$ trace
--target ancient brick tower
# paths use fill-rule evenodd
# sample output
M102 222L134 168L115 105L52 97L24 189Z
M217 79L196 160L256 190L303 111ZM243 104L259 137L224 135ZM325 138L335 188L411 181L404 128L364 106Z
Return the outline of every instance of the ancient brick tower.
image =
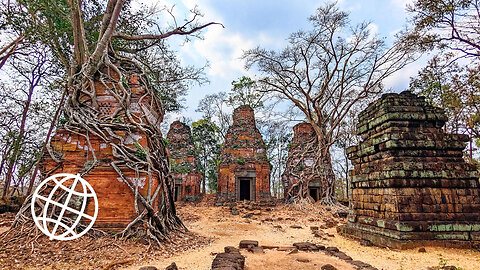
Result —
M97 165L82 178L89 182L95 191L98 198L99 210L94 227L105 228L123 228L138 216L135 209L135 195L111 165L114 158L114 150L112 146L95 135L91 134L87 137L65 129L58 128L50 143L52 151L58 160L56 162L47 152L44 156L41 170L43 178L58 173L70 173L75 174L83 172L93 164L94 160L92 149L97 161ZM132 74L126 78L126 82L116 82L127 84L132 91L131 95L133 101L128 109L132 111L134 116L139 117L146 114L160 129L160 124L163 119L163 111L150 105L151 100L140 82L140 75ZM102 82L95 80L95 87L99 108L100 117L107 117L114 114L122 106ZM155 190L158 185L158 180L155 176L150 183L146 174L142 173L138 174L132 169L122 165L118 167L134 186L138 186L138 192L146 197L149 190ZM135 136L127 136L125 130L112 129L111 132L115 134L117 143L121 141L137 151L134 155L141 155L143 150L148 148L147 135L138 130L133 129ZM94 211L91 205L87 205L86 213L92 216ZM116 121L123 121L125 115L117 113ZM158 211L158 199L152 202L154 209ZM113 79L119 81L119 76L112 72ZM114 83L107 81L106 86L113 87ZM143 212L143 205L138 203L139 210Z
M185 200L189 201L196 200L200 194L200 187L202 179L202 176L198 169L198 158L195 154L195 147L191 131L189 126L179 121L175 121L170 125L170 129L167 134L167 147L169 150L169 154L171 169L171 175L173 176L175 183L175 191L174 189L175 200Z
M310 150L318 148L318 143L315 132L311 124L303 122L298 124L293 127L294 134L291 142L286 164L286 168L282 176L282 180L284 187L284 196L287 201L290 197L289 192L292 186L298 183L298 179L305 178L311 178L311 179L308 185L308 194L314 201L318 201L321 195L321 182L320 178L314 176L312 168L315 162L315 152L307 151L307 144L311 143Z
M422 245L464 246L468 247L480 239L480 201L478 174L474 166L466 163L462 158L465 145L469 139L467 135L446 134L442 129L447 119L441 109L426 104L423 98L406 91L399 94L385 94L360 114L357 132L364 140L358 145L348 149L348 154L354 166L352 173L352 197L347 225L338 229L341 233L359 238L367 239L378 245L402 249Z
M228 129L222 154L221 161L219 165L217 199L218 203L235 201L240 200L250 200L257 201L270 198L270 165L267 160L265 144L260 133L256 127L254 113L253 109L246 104L235 109L233 115L233 124Z

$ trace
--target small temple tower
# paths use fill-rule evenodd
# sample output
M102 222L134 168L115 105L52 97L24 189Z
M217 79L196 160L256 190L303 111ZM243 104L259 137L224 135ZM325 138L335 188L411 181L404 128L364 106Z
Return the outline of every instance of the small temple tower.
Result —
M231 202L243 200L259 201L270 198L270 165L267 160L265 144L260 133L256 127L254 113L253 109L247 105L242 105L234 110L233 117L233 124L228 129L222 154L221 161L219 165L217 198L216 196L217 203Z
M291 188L294 184L298 183L298 179L303 178L311 178L311 179L308 185L308 194L313 201L318 201L321 196L322 187L320 178L315 176L312 167L315 163L315 151L307 151L312 149L306 149L308 144L310 148L317 149L318 145L317 137L311 123L302 122L293 127L294 134L290 144L290 147L286 164L286 168L282 176L282 180L284 187L284 197L287 201L291 198L289 192L297 192Z
M368 106L359 116L359 122L357 126L357 133L363 140L357 145L347 149L348 156L354 166L352 173L352 196L347 225L338 228L339 232L345 235L368 240L377 245L400 249L410 248L421 245L430 245L471 247L480 242L480 194L478 172L474 165L466 163L463 158L463 150L469 139L467 135L448 134L442 129L447 119L442 109L426 104L425 99L406 91L399 94L386 94Z
M171 174L174 179L175 184L174 191L174 197L175 201L181 200L190 201L197 200L200 193L200 187L202 179L202 176L198 169L198 158L195 154L195 148L191 130L189 126L179 121L175 121L170 125L170 129L167 134L167 147L169 151L170 164L171 168Z

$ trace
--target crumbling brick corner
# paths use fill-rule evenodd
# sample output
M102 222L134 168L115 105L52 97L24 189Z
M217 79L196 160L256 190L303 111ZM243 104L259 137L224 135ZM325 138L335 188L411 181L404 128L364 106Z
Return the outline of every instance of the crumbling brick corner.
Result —
M271 198L270 191L270 165L267 160L265 144L260 133L256 127L254 113L253 109L246 104L235 109L233 115L233 124L228 129L222 154L221 161L219 165L218 182L218 188L216 196L217 204L242 200L249 200L256 201L267 200Z
M475 167L464 161L462 152L469 138L465 135L445 133L442 128L447 120L443 110L426 104L424 99L409 92L403 92L399 94L387 94L367 107L359 116L357 132L363 139L359 144L346 150L354 166L352 173L352 196L347 224L337 228L341 234L369 240L377 245L400 249L412 248L421 245L431 245L465 247L470 248L480 242L480 212L479 175Z
M175 182L174 193L175 200L193 201L198 200L200 193L200 187L202 179L202 175L198 168L198 158L195 152L194 140L189 126L179 121L173 121L167 134L167 147L169 151L169 155L171 170L171 174Z

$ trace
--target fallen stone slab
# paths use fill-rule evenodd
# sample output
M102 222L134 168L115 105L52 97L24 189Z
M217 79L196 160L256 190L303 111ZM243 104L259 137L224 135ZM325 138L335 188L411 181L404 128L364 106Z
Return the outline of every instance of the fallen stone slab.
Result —
M239 248L249 248L250 246L254 247L258 247L258 241L250 240L241 240L239 244Z
M245 261L245 257L238 253L232 252L234 253L221 253L217 254L212 263L212 265L211 269L214 270L242 270L244 269Z
M158 270L158 268L154 266L146 266L139 268L139 270Z
M336 247L326 247L326 251L334 253L334 252L338 252L340 250Z
M167 270L178 270L177 266L175 262L174 262L166 268L164 269Z
M299 257L296 259L296 261L306 263L310 262L311 260L307 258Z
M263 248L261 247L255 246L257 247L252 247L248 248L248 251L253 253L256 254L263 254L265 253Z
M224 247L225 254L226 253L239 253L239 250L236 248L232 246L228 246Z
M321 270L337 270L337 268L330 264L325 264L327 265L323 265L321 268Z
M332 255L342 260L347 261L352 261L353 259L349 256L343 252L339 251L338 252L334 252Z

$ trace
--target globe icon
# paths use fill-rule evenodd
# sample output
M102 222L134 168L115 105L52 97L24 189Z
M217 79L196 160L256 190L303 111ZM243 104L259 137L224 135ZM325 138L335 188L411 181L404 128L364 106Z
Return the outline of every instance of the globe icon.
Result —
M66 173L59 173L51 176L42 181L33 194L31 204L31 210L33 219L37 227L51 239L62 240L72 240L80 237L89 231L93 226L98 214L98 199L91 185L77 174L77 175ZM94 203L94 215L92 216L85 213L87 205Z

